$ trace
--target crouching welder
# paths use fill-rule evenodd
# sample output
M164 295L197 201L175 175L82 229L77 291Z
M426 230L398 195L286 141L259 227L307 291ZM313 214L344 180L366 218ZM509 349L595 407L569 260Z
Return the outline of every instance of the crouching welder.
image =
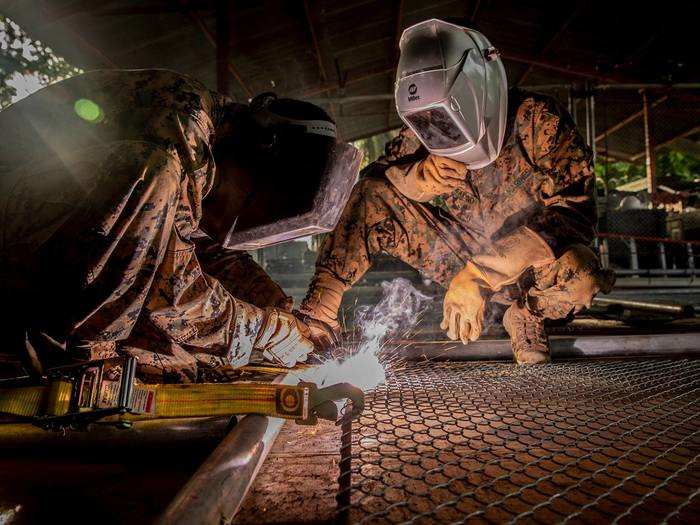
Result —
M592 156L569 115L549 97L508 88L504 69L497 51L481 33L435 19L406 28L400 40L400 57L395 88L395 105L406 126L386 147L386 153L364 171L334 231L324 240L318 260L315 275L301 309L319 339L338 327L337 313L344 292L362 277L376 254L387 253L404 261L446 288L441 326L452 340L473 341L480 337L487 301L509 305L503 321L510 338L517 363L540 363L549 361L549 348L544 319L565 319L589 305L597 292L610 290L614 280L611 272L602 269L589 245L593 237L596 218Z
M187 77L164 70L93 71L52 85L1 112L0 168L1 200L0 275L5 296L13 305L3 319L3 331L17 348L26 347L47 366L72 360L93 360L124 356L137 357L141 377L157 381L189 382L222 365L239 366L261 356L288 367L304 359L314 349L306 326L290 313L292 301L246 252L225 249L256 247L332 228L349 195L360 161L356 148L336 142L335 125L323 110L308 103L261 94L248 105L235 103Z

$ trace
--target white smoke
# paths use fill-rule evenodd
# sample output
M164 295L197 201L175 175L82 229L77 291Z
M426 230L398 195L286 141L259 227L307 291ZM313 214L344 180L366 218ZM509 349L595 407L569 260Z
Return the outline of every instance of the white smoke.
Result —
M314 382L320 387L347 381L364 391L370 391L386 381L385 367L381 359L381 354L387 340L393 337L406 334L413 328L432 299L419 291L406 278L397 278L389 282L381 282L382 298L375 306L364 306L357 309L355 315L355 322L359 330L355 340L349 345L350 355L342 358L328 360L318 367L302 372L301 380Z

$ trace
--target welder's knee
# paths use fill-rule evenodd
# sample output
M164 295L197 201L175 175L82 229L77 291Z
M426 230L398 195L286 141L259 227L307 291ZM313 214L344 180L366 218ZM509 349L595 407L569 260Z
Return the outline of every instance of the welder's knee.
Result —
M569 287L579 292L584 299L583 304L590 306L593 297L599 292L608 293L613 287L615 280L614 274L611 270L603 269L597 256L588 246L578 244L572 246L556 261L559 267L557 281L569 283Z
M527 301L529 309L544 317L553 319L564 318L591 306L593 299L599 292L608 293L614 284L614 272L602 268L596 255L589 247L582 245L573 245L547 268L542 270L535 285L528 293Z

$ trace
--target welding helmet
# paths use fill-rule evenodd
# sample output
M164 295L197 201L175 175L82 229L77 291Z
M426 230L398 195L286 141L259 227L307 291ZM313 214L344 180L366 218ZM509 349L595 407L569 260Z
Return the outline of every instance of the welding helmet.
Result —
M394 96L398 113L407 126L411 128L431 153L463 162L471 169L478 169L491 163L500 153L506 125L507 99L507 81L504 68L497 51L482 34L473 30L436 19L431 19L407 28L399 41L400 53Z
M310 103L291 99L278 99L274 94L266 93L255 97L249 106L248 119L245 128L244 149L238 153L249 160L244 161L246 170L253 175L255 183L239 213L235 218L223 242L225 248L240 250L253 250L301 237L330 231L334 228L356 182L362 155L356 147L338 141L335 123L321 108Z

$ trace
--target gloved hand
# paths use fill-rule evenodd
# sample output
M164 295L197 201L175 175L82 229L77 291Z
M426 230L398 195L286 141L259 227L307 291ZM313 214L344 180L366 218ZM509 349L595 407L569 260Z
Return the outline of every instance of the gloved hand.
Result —
M276 308L264 308L266 316L257 338L254 347L263 351L264 358L287 367L293 367L296 363L305 361L310 353L315 349L313 342L309 339L310 335L309 328L292 314Z
M443 302L443 318L440 327L447 332L447 336L453 340L460 339L465 345L469 341L476 341L482 332L485 307L485 299L483 295L485 288L484 276L474 264L468 263L452 280L449 286Z
M464 186L468 169L464 163L432 154L425 159L412 165L408 171L397 166L387 169L386 175L395 187L402 193L411 199L421 202L426 202L439 195L450 193L456 188Z
M316 351L319 355L323 355L339 345L339 326L332 326L323 320L314 318L295 309L293 313L299 319L309 328L309 338L315 344Z

